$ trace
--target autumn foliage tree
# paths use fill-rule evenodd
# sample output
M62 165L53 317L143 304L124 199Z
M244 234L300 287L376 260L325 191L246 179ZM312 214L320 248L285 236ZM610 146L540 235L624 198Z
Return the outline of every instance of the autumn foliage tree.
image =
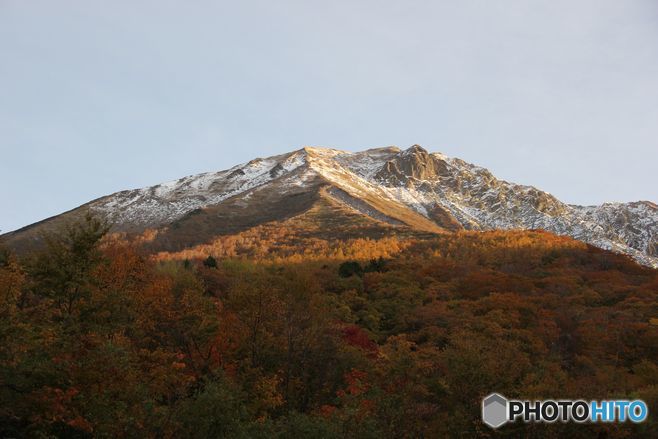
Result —
M229 238L211 245L214 263L207 262L208 248L176 258L148 255L142 246L106 235L107 225L90 215L49 237L39 252L21 257L0 249L0 437L276 437L371 438L508 436L513 437L657 437L655 420L640 424L510 424L495 433L480 422L480 398L493 391L520 398L643 398L652 410L658 403L658 314L658 273L623 257L543 232L464 232L421 239L344 240L329 243L308 238L296 241L290 230L276 230L267 245L281 253L257 250L258 236L245 232L228 252Z

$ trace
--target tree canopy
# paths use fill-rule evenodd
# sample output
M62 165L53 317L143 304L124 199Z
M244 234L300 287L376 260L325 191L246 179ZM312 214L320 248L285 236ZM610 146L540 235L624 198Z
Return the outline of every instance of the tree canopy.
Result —
M223 256L209 263L208 254L187 261L155 259L133 245L107 237L107 225L91 216L50 237L42 251L22 259L8 251L0 251L0 437L301 437L372 438L484 436L579 437L655 437L658 433L654 418L643 424L511 424L494 433L480 422L480 399L494 390L513 398L643 398L652 409L658 402L658 271L636 265L629 259L542 232L461 233L405 242L379 260L370 250L347 260L353 242L335 244L344 256L332 257L321 247L307 258L260 259Z

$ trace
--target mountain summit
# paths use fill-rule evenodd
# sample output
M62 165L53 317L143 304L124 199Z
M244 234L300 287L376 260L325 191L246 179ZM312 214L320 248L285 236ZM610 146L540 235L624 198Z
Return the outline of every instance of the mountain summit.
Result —
M630 255L644 265L658 267L658 206L652 202L608 203L598 206L569 205L536 188L499 180L486 169L414 145L404 151L394 147L377 148L359 152L348 152L334 149L307 147L285 154L254 160L223 171L200 174L146 188L119 192L90 202L71 211L5 235L9 244L19 249L38 244L40 232L49 230L90 210L110 220L115 231L130 234L143 234L148 231L155 235L152 244L156 250L178 250L211 241L216 236L234 233L269 222L284 220L324 210L324 220L331 221L331 227L317 227L327 234L339 233L343 219L357 220L371 230L381 227L421 233L442 233L460 230L527 229L542 229L561 235L567 235L598 247Z

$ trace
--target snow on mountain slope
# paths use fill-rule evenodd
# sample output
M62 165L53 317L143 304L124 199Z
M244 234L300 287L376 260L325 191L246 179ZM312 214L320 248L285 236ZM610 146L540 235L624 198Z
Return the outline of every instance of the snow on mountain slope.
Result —
M336 156L335 160L368 182L361 187L376 187L376 191L403 204L424 215L439 207L448 211L464 228L474 230L509 229L542 229L561 235L567 235L599 247L628 254L643 264L658 268L658 207L652 202L608 203L601 206L586 207L565 204L549 194L530 186L519 185L496 179L488 170L438 153L431 154L416 145L405 151L390 148Z
M236 166L227 170L213 173L205 173L187 177L143 189L123 191L101 199L92 204L92 209L107 216L112 222L121 225L131 225L127 229L138 227L152 227L169 223L196 209L220 203L226 199L241 194L245 194L252 189L277 179L297 169L305 163L305 155L301 151L263 159L255 159L245 164Z
M347 208L381 222L400 224L422 231L515 229L542 229L561 235L567 235L599 247L630 255L643 264L658 268L658 206L652 202L614 203L586 207L566 204L549 194L535 188L499 180L486 169L439 153L431 153L415 145L403 151L396 147L377 148L359 152L349 152L332 149L307 147L290 153L252 161L223 171L200 174L142 189L124 191L98 199L84 206L107 217L114 225L116 230L141 232L146 229L167 229L182 218L201 210L214 212L221 207L222 215L230 221L246 221L250 224L260 219L244 212L261 212L271 208L272 194L276 194L278 214L286 208L286 197L292 197L289 206L295 205L293 198L305 193L312 197L322 185L330 188L325 193ZM237 214L237 210L249 206L254 209ZM12 233L15 238L21 231Z
M121 192L97 201L91 206L118 224L130 224L130 228L165 225L194 210L217 204L231 197L243 197L247 203L251 193L263 186L279 186L278 191L291 186L304 187L305 182L318 176L360 202L354 208L362 211L364 202L384 217L411 223L399 214L391 214L392 206L398 209L403 206L428 220L425 224L417 219L409 225L431 229L428 224L435 220L431 212L444 211L464 228L473 230L510 229L542 229L562 235L568 235L599 247L628 254L643 264L658 267L658 207L651 202L615 203L586 207L565 204L549 194L533 187L516 184L497 179L487 169L438 153L429 153L418 145L403 151L395 147L379 148L353 153L333 149L309 147L290 153L263 159L257 159L224 171L191 176L149 188ZM340 200L348 204L347 197L341 195Z

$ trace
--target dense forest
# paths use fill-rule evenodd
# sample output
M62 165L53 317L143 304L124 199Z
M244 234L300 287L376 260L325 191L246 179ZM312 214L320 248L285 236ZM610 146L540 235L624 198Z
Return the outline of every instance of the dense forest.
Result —
M104 222L90 216L48 237L40 252L19 256L6 249L0 251L0 437L325 438L545 437L658 437L658 424L652 412L658 405L658 272L620 256L541 231L463 232L422 239L339 241L287 248L284 255L271 251L241 253L237 243L232 250L182 259L149 256L139 245L111 237ZM480 399L495 390L511 398L642 398L649 404L649 421L642 424L511 424L491 431L480 420Z

